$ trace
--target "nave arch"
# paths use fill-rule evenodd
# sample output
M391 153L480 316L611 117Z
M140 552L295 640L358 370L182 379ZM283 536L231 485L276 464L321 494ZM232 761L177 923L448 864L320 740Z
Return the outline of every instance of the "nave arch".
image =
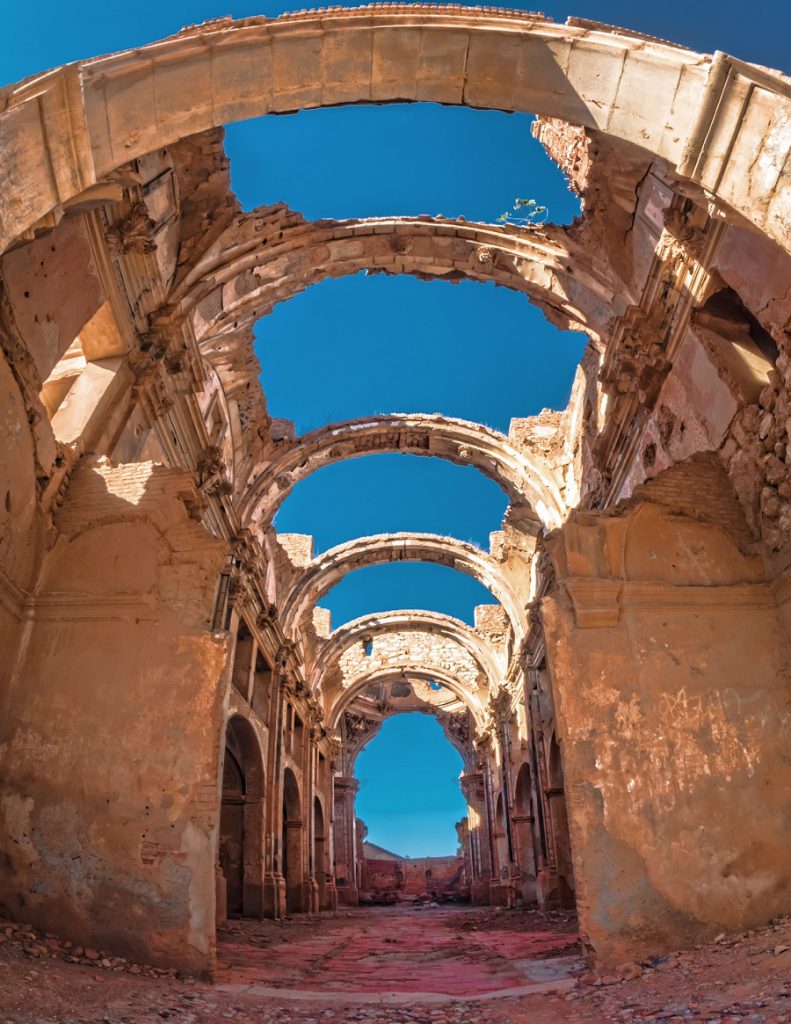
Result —
M175 408L164 453L165 466L135 460L141 449L130 445L115 465L106 460L98 466L85 462L72 479L57 478L48 485L53 496L63 481L66 500L53 514L61 536L46 571L56 568L72 538L87 538L83 553L49 579L53 586L12 596L22 611L10 635L24 637L15 657L17 687L6 697L11 711L2 773L14 799L30 800L31 828L23 821L0 857L20 858L27 842L38 844L36 863L23 865L27 876L4 873L4 894L25 899L32 893L43 902L21 912L50 927L42 893L68 890L73 866L64 855L62 837L43 828L63 798L51 781L66 781L83 805L74 833L86 855L96 858L95 887L76 897L68 915L84 920L83 934L71 935L75 941L116 941L123 930L138 936L142 947L169 963L209 970L213 952L207 929L194 929L194 890L187 881L172 884L175 877L185 879L183 849L191 848L193 878L205 889L212 878L216 849L217 747L222 736L222 647L208 630L209 622L221 632L241 609L255 630L266 628L266 657L260 666L253 657L244 672L246 698L255 702L257 690L266 690L270 735L280 737L279 700L289 702L304 737L309 721L320 732L323 720L305 687L298 652L284 642L257 573L257 553L240 542L238 507L223 488L205 466L196 473L194 464L207 439L189 392L197 390L198 374L183 388L177 361L156 379L164 392L158 397L152 385L146 397L171 401ZM623 507L611 515L604 507L578 513L549 541L555 560L547 577L552 592L539 592L553 686L561 701L562 741L572 820L586 824L575 837L585 896L583 926L614 963L626 961L618 942L635 936L635 914L647 944L642 950L627 949L630 958L652 955L673 943L692 941L745 922L732 911L752 881L749 874L731 871L731 847L746 858L750 855L738 830L726 833L727 822L746 822L768 849L784 837L772 807L767 814L761 800L783 776L782 741L789 723L781 699L781 684L787 680L787 631L778 616L786 614L787 580L779 579L764 587L762 575L729 581L717 575L705 580L705 588L668 542L658 560L649 546L680 534L680 515L672 512L677 492L697 497L710 515L723 512L722 494L709 490L700 470L693 465L687 479L659 481L671 512L649 520L648 545L635 545L639 571L634 578L622 579L614 569L623 553L623 538L634 541ZM0 201L4 216L10 211L15 226L30 224L53 203L62 208L73 194L83 203L104 203L107 193L94 189L94 141L100 149L99 128L83 107L83 87L95 97L103 90L112 93L116 120L127 103L130 122L142 111L144 132L153 126L167 138L198 129L190 120L192 111L181 110L183 117L168 117L185 97L203 104L199 88L191 94L181 79L192 63L219 62L212 88L222 88L228 66L243 78L248 67L236 49L238 26L231 29L234 39L222 39L223 28L193 31L141 53L91 63L82 80L79 65L41 77L3 94L0 130L12 126L0 149L13 165ZM265 492L251 494L250 524L264 507L264 523L296 479L327 462L380 451L400 451L444 457L461 464L472 464L500 482L534 531L562 523L565 507L559 483L539 457L527 462L517 447L518 430L512 442L481 427L466 434L439 417L378 417L369 434L370 420L338 425L340 435L314 450L278 437L272 441L281 475L265 480ZM708 93L681 96L688 132L672 142L696 179L729 195L742 159L745 136L751 140L750 155L767 179L753 190L750 170L740 174L738 187L751 194L746 214L775 224L789 192L763 155L751 104L764 103L770 133L777 133L776 155L788 152L781 137L782 111L774 99L783 80L769 72L750 68L728 58L699 58L689 55L687 80L700 84L707 75ZM356 25L360 34L387 29L388 38L392 21L399 33L417 31L417 45L403 51L414 56L419 71L429 36L435 42L449 25L467 32L465 56L473 57L465 101L481 96L480 49L492 44L501 58L491 66L511 68L502 55L496 26L545 24L518 14L430 11L427 17L437 20L416 29L410 19L422 19L427 9L385 11L327 14L327 24L343 17ZM253 65L263 75L267 64L255 50L264 36L273 65L276 91L283 93L281 78L300 63L290 52L316 44L322 55L320 74L326 76L325 32L321 16L309 15L282 20L281 25L298 26L298 34L288 40L288 55L268 37L281 31L272 22L245 22ZM631 36L612 84L615 99L605 120L616 118L616 135L627 107L616 102L623 86L625 102L656 104L663 90L644 93L634 87L635 63L673 69L669 55L682 51ZM293 880L294 906L305 907L304 853L310 848L304 835L311 821L310 773L302 771L297 783L298 814L283 808L279 796L273 810L272 842L286 835L302 833L300 877ZM731 750L749 755L748 769L734 777L731 764L721 774L709 774L709 752L704 741L699 742L701 714L709 716L713 735L735 735ZM683 834L672 836L680 818L673 792L689 794L689 818L706 826L708 848L677 863L672 851L690 851ZM123 827L105 811L105 789L129 777L131 764L138 783ZM631 470L642 480L649 463L640 466L643 435L622 430L606 439L614 451L627 452L619 471ZM172 885L167 904L152 899L145 907L145 925L126 916L119 930L117 911L136 904L128 896L141 893L140 879L155 880L146 891L157 893ZM601 885L600 866L606 879L625 862L624 849L632 843L643 844L633 861L638 867L620 888L621 909L614 907L612 891ZM129 561L130 593L122 592L116 566L91 580L102 585L84 597L84 569L105 568L120 552ZM122 704L105 685L92 692L84 685L95 670L97 653L105 652L116 690L125 692ZM578 32L567 53L569 69L591 40L603 35L619 44L625 35L597 28ZM168 683L160 689L165 697L153 718L140 714L124 722L118 716L136 704L149 709L152 679ZM682 729L685 734L685 758L656 759L657 742L672 742ZM169 773L163 780L159 743L168 746L173 735L182 736L177 752L191 763L163 764ZM62 703L65 694L76 710L68 719L52 720L45 710L52 706L53 679ZM783 908L758 895L749 909L752 922L768 918ZM174 830L172 848L137 840L150 829ZM443 671L405 659L398 668L443 682ZM392 61L385 76L393 98L402 98L399 61ZM623 770L631 758L638 796L623 801ZM630 723L629 735L623 729L614 748L607 720L615 713ZM290 673L288 699L274 684L274 669ZM45 763L31 755L31 728L37 732L39 748L50 751ZM700 534L709 528L695 521L692 550L699 570ZM669 911L687 930L652 931L653 923L672 921ZM736 564L729 550L723 556L719 538L711 565ZM183 709L202 705L211 719L211 729ZM678 184L671 171L659 167L658 174L671 194ZM98 518L112 535L109 540L89 538ZM175 803L166 808L154 804L164 787L174 794ZM149 87L162 122L146 113L146 91ZM129 147L116 157L128 160L143 141L128 135ZM583 804L591 778L599 780L596 801ZM239 446L254 433L240 416ZM778 392L776 421L783 426L785 396ZM722 792L739 814L720 814ZM597 455L590 464L597 473L613 467ZM673 580L656 579L656 566L673 569ZM154 535L155 523L167 523L168 541ZM108 281L120 263L108 259L104 272ZM141 558L124 533L140 536ZM84 773L83 764L103 764L107 771ZM646 124L663 132L666 120L652 117ZM32 484L25 499L31 508L39 497ZM628 405L620 403L621 423L629 424ZM461 685L452 677L469 698L484 691ZM374 56L388 45L377 35ZM522 67L522 39L513 73ZM254 104L265 85L256 78ZM763 203L778 181L777 199ZM51 221L37 221L42 230L63 212L58 208ZM778 869L771 884L783 884L783 871ZM140 528L125 529L137 517L145 521ZM606 88L607 75L596 79L595 88ZM100 230L96 244L104 251L106 238ZM651 336L655 321L649 318L644 333ZM603 906L612 925L601 926ZM716 229L731 229L720 223L708 234L707 247ZM709 634L696 626L705 615ZM638 905L647 892L655 904ZM305 35L305 26L317 26L315 36ZM734 118L733 96L739 100L739 116ZM94 68L101 65L109 72L102 79ZM602 685L608 689L608 700L601 703ZM780 426L775 447L782 454ZM766 458L763 449L755 460L760 466ZM662 632L657 633L657 613L662 616ZM532 783L541 789L542 781L537 772ZM667 692L667 679L674 680L674 692ZM87 206L98 219L105 212ZM639 685L640 707L632 699ZM138 743L141 726L145 732L144 744ZM723 840L711 841L721 827ZM596 750L590 737L603 740ZM195 789L180 785L186 777ZM590 932L589 924L599 928L598 936ZM489 24L488 37L478 27ZM18 422L28 422L23 408ZM330 751L323 735L327 764ZM744 462L754 458L745 448ZM502 83L490 81L492 92ZM62 642L68 632L71 648ZM660 838L655 842L648 824ZM700 391L691 401L697 407ZM698 127L695 110L702 112ZM640 54L632 61L631 48Z
M299 576L284 601L282 617L285 633L293 635L311 609L335 586L351 572L374 565L417 561L442 565L469 575L486 587L505 610L515 637L521 636L526 624L524 602L520 603L515 589L507 578L504 567L489 554L466 542L440 535L405 532L362 537L334 547L315 557Z
M485 675L491 688L495 687L504 667L499 661L493 649L482 636L464 622L448 615L416 609L369 614L354 620L334 631L321 649L312 668L310 678L314 688L320 688L322 683L338 664L344 653L356 644L375 643L377 638L393 633L418 632L450 639L474 659Z
M362 272L412 275L427 280L492 282L526 295L557 327L582 330L598 341L611 323L635 297L605 262L576 244L566 230L549 225L540 229L508 225L492 225L436 217L400 217L308 222L281 204L242 214L215 240L175 286L163 315L168 321L190 316L199 343L211 350L219 336L249 326L281 303L325 278L338 278Z
M558 117L636 145L661 158L788 248L789 192L787 123L791 92L787 78L718 53L714 57L578 18L560 26L530 13L444 7L379 6L309 11L273 18L219 19L142 48L77 63L24 80L0 93L0 173L7 184L0 207L0 249L48 219L52 224L70 204L95 194L97 183L131 160L213 126L267 114L361 102L427 101ZM776 106L777 116L767 122L766 106Z
M441 684L454 694L468 709L477 728L482 728L485 721L485 712L480 699L452 674L438 667L428 667L409 663L405 662L363 675L337 696L327 711L327 720L329 729L337 729L341 715L357 697L367 689L377 685L412 679Z
M458 465L471 465L496 482L510 499L513 508L530 532L540 532L542 527L553 528L562 522L564 505L558 480L540 455L518 451L505 436L483 425L433 414L392 414L368 417L328 425L303 435L283 450L249 485L242 507L243 522L247 525L268 523L296 484L322 467L351 458L390 452L443 458Z

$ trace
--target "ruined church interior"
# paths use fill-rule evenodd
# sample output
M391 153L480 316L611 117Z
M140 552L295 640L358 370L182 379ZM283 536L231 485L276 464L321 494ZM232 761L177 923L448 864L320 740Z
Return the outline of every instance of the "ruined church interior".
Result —
M791 80L772 68L577 17L561 20L503 7L381 3L201 22L148 45L64 64L0 89L0 1022L269 1022L422 1024L791 1021ZM405 408L300 427L271 407L253 330L312 287L365 273L508 292L581 344L567 405L514 411L506 430L428 409ZM275 196L247 210L233 192L226 125L321 108L424 104L531 115L526 129L581 205L567 225L534 215L537 201L493 222L395 209L384 217L310 218ZM327 468L387 454L483 478L503 495L505 514L482 547L466 537L404 529L356 536L328 547L274 522L286 499ZM357 758L395 715L428 715L460 758L464 810L447 857L417 860L379 846L358 811ZM354 573L397 563L425 563L468 576L487 592L468 622L419 604L333 622L328 595ZM534 374L526 341L498 371L516 383ZM299 356L309 376L312 345L329 344L317 329ZM480 153L481 187L495 154Z

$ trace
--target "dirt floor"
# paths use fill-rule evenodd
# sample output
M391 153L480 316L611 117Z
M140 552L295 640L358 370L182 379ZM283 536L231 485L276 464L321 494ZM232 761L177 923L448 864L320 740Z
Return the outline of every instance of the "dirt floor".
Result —
M654 1024L784 1024L791 1021L791 917L741 936L722 937L710 945L645 964L629 964L604 978L588 971L578 954L572 915L524 910L508 911L492 908L399 906L344 911L282 922L232 921L219 935L219 972L214 985L130 963L95 950L77 948L19 926L0 922L0 1024L222 1024L342 1024L361 1021L377 1024L625 1024L645 1021Z

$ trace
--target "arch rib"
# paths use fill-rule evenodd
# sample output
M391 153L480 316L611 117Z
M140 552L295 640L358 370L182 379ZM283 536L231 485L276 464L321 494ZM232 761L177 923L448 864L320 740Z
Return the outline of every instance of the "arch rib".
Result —
M403 532L362 537L334 547L316 557L296 580L284 603L282 619L286 634L293 636L309 610L318 603L325 594L348 574L362 568L385 563L418 561L444 565L473 577L485 586L505 609L515 635L520 637L525 624L524 612L515 591L504 577L501 565L487 553L466 542L433 534Z
M354 457L390 452L443 458L458 465L471 465L496 482L508 496L516 513L533 532L539 532L542 525L550 530L563 522L563 502L555 475L538 455L519 452L505 436L482 425L436 415L392 414L358 419L329 425L301 436L252 481L242 506L242 519L247 526L255 522L268 523L294 486L319 468Z
M272 309L322 279L342 277L360 272L408 274L426 279L495 283L526 295L556 326L582 329L599 338L615 316L625 311L629 297L625 286L606 265L594 266L595 257L579 249L563 228L528 229L512 225L491 225L441 218L409 217L307 222L281 204L241 215L196 262L171 294L169 317L193 316L196 337L206 343L225 333L249 326Z
M377 5L367 8L317 10L270 19L217 20L141 48L68 65L2 90L0 103L0 251L38 226L51 226L68 207L123 164L187 136L227 123L273 113L361 102L428 101L551 116L606 133L660 157L788 248L787 224L791 219L787 126L791 116L791 83L783 75L718 54L714 59L677 46L586 21L558 25L526 12L433 6Z
M351 621L333 632L320 652L312 669L310 678L313 689L320 687L322 678L340 659L346 650L368 638L374 639L386 633L414 631L443 636L453 640L473 658L488 679L490 687L496 686L501 669L493 652L485 640L467 624L451 616L420 610L400 610L391 612L370 614Z
M477 697L469 692L466 687L448 673L438 668L429 668L404 663L382 669L354 681L354 683L342 692L328 710L327 718L329 730L337 729L340 716L348 705L363 691L369 687L382 683L392 682L405 676L426 681L436 681L445 686L459 698L470 711L477 727L482 728L485 723L485 713L483 707Z

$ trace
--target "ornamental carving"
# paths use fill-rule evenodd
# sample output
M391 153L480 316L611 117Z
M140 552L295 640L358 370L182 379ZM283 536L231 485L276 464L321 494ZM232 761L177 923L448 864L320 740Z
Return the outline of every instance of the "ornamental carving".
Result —
M148 209L144 202L137 202L132 207L127 216L117 221L107 229L106 236L109 251L114 256L126 255L132 253L142 255L149 255L156 252L157 246L154 236L156 225L149 215Z
M198 458L196 465L199 487L207 495L217 497L231 493L232 487L227 477L227 470L221 450L216 445L210 445L203 450Z

